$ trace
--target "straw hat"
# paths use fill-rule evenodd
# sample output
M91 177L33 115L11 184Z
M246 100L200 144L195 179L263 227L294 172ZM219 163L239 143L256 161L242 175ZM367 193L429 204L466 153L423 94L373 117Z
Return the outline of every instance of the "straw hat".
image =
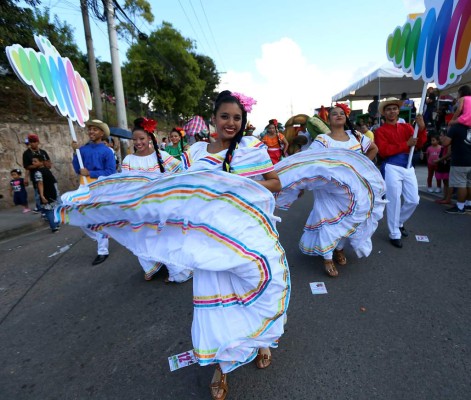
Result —
M86 126L94 126L98 128L104 132L105 137L107 137L110 135L110 131L108 125L102 121L100 120L92 120L86 122Z
M397 105L399 109L402 105L403 103L404 102L394 97L390 97L385 100L379 103L379 112L382 116L383 114L384 108L388 106L389 105Z

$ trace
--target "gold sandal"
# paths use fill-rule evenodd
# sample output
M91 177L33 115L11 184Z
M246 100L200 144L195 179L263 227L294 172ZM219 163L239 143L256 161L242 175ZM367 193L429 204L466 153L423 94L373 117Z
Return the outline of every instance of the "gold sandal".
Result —
M270 366L272 361L272 357L270 352L270 354L262 354L260 350L262 349L259 349L258 352L257 357L256 355L255 361L257 368L262 369L264 369Z
M217 365L216 370L215 372L219 370L220 376L219 380L215 381L210 384L211 395L214 400L224 400L226 397L228 393L228 389L227 380L226 374L223 373L219 365ZM220 391L222 391L222 395L218 396L218 395ZM214 375L213 378L214 380Z
M324 262L324 267L327 274L331 277L336 277L338 276L338 272L333 261L330 259L325 259Z
M335 249L333 253L334 258L337 263L342 266L347 264L347 260L343 249L339 250Z

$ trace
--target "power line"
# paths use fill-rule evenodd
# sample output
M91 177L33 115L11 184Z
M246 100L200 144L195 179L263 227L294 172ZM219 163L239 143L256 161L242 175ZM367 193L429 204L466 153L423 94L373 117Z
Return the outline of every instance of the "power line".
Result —
M196 20L199 26L205 40L211 52L214 54L212 47L207 38L205 32L201 23L200 22L195 10L191 1L192 0L188 0L189 3L191 7Z
M148 39L148 35L142 32L130 18L117 2L116 0L113 0L113 2L122 15L134 28L137 33L137 38L140 40L146 41L147 44L150 45L150 43ZM164 56L162 54L154 45L152 49L167 68L183 81L185 80L183 76L179 70ZM154 79L155 81L155 76Z
M217 43L214 36L213 32L203 5L202 0L199 0L204 15L206 20L207 25L209 29L210 33L215 45L217 53L220 59L221 63L222 66L225 71L227 71L227 69L225 66L223 58L220 53L219 50Z
M204 53L208 53L207 52L204 47L202 42L199 39L198 35L195 30L192 23L187 14L180 0L178 0L178 1L183 12L190 26L194 33L197 40L201 45L202 49Z

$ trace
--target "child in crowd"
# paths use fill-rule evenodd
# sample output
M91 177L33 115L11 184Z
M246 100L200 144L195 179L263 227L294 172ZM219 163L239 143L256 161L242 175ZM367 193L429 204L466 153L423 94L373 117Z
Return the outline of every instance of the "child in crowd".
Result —
M436 173L438 164L437 165L436 161L440 156L440 154L442 147L439 143L439 138L435 135L431 137L431 145L427 148L426 152L427 164L428 168L427 187L427 191L430 193L434 192L437 193L441 193L441 179L438 178L435 173ZM437 186L434 191L432 184L434 174L437 182Z
M27 213L31 211L28 206L28 202L24 179L21 176L21 169L13 169L10 174L12 179L10 182L10 189L9 187L10 194L13 198L14 205L19 205L23 206L23 213Z
M170 133L169 137L171 144L170 143L166 146L165 150L168 154L181 161L181 154L188 149L189 145L185 145L183 137L186 132L180 127L174 127Z
M35 155L32 159L32 164L36 170L34 177L39 192L42 209L49 223L52 232L56 233L59 229L58 223L54 222L54 211L53 213L54 206L57 201L58 197L56 186L57 182L51 171L43 165L45 160L42 155Z
M111 150L115 160L116 167L116 171L120 172L120 164L118 156L115 150L115 142L113 137L109 136L106 140L105 143L110 149Z
M435 174L437 181L442 179L443 185L443 199L436 200L437 203L442 204L451 204L451 200L453 188L449 188L449 176L450 166L451 150L450 146L442 146L439 156L435 161L437 168ZM446 136L445 132L441 131L439 139L442 144L442 139Z
M286 157L288 156L288 152L289 144L283 134L279 132L277 126L278 124L276 120L271 120L267 128L267 132L261 140L268 148L268 153L273 164L274 165L281 160L283 155Z
M161 142L160 147L161 150L165 150L166 147L168 143L167 142L167 137L163 137Z

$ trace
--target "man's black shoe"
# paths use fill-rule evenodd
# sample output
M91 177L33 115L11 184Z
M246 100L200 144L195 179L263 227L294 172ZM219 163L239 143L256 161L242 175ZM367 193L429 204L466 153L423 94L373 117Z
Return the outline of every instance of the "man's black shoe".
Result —
M403 226L404 227L400 227L399 229L401 233L402 237L408 237L409 235L409 233L405 227Z
M466 212L464 208L462 209L460 209L456 206L449 208L445 210L446 213L453 214L459 214L464 215Z
M394 246L398 248L402 248L403 246L401 239L390 239L390 243Z
M97 265L104 262L108 257L108 255L97 255L97 256L92 263L92 265Z

